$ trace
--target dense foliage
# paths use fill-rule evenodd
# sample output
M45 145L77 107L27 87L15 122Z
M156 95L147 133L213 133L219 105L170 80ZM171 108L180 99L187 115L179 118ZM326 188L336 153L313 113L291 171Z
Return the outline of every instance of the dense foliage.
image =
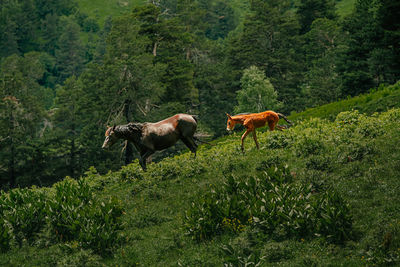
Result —
M149 164L147 173L142 171L137 161L117 171L102 176L93 167L78 181L68 178L49 188L13 189L0 195L1 247L0 265L21 265L29 261L33 265L124 265L165 266L186 265L241 266L248 264L293 266L309 264L314 265L377 266L398 264L400 259L398 247L400 243L399 188L400 152L397 145L400 140L400 109L393 109L386 112L366 115L356 110L340 112L332 122L317 117L295 122L295 126L284 131L259 133L260 151L248 140L245 155L240 150L240 134L216 140L215 146L202 146L195 160L190 153L169 157L157 163Z
M227 231L237 233L244 231L246 227L253 227L270 236L274 239L298 238L316 235L323 235L336 242L344 241L351 236L352 217L349 213L349 207L337 193L331 191L319 192L312 185L298 184L294 183L292 175L286 166L282 166L282 164L266 163L266 166L258 167L264 170L261 177L236 177L233 173L228 177L223 185L219 185L212 188L210 193L201 196L199 200L193 203L186 216L185 224L190 234L197 240L203 240Z
M119 232L122 228L120 217L122 216L123 210L121 203L113 197L103 201L96 200L93 194L93 189L83 180L76 181L71 179L66 179L57 184L45 193L38 189L15 189L7 193L1 191L0 202L0 218L2 235L0 236L1 250L6 251L12 248L15 242L20 247L26 242L33 244L37 239L44 243L50 244L56 241L65 242L71 242L70 245L85 248L89 248L98 253L108 254L120 239ZM48 233L43 235L43 230Z
M56 0L1 0L0 9L0 266L250 266L271 265L294 266L366 266L398 265L400 261L400 171L400 46L399 0L152 0L100 1ZM190 153L176 153L185 148L180 144L155 155L146 173L141 170L132 144L116 146L110 151L100 150L106 126L134 121L156 121L180 112L198 115L198 133L204 136L218 137L213 146L201 145L195 159ZM256 112L271 108L291 116L294 126L284 131L259 131L260 150L256 150L252 138L247 138L245 154L240 151L240 133L225 137L225 112Z
M129 144L122 156L118 145L110 152L100 151L105 125L135 121L156 121L179 112L199 114L199 132L216 137L224 134L225 112L254 112L263 109L276 109L283 114L300 110L366 92L381 84L394 84L399 78L399 24L397 18L398 4L385 0L358 0L346 17L336 13L335 4L345 1L318 0L240 1L217 0L137 1L110 1L107 5L119 5L107 16L99 17L101 7L95 7L87 14L82 11L90 9L88 1L65 0L61 1L18 0L1 2L0 37L0 182L4 189L34 185L50 185L66 176L79 177L92 165L102 174L131 162L137 152ZM129 12L119 13L123 6L129 6ZM249 70L258 69L257 75L250 75ZM164 157L158 153L154 160ZM175 153L173 149L164 153Z

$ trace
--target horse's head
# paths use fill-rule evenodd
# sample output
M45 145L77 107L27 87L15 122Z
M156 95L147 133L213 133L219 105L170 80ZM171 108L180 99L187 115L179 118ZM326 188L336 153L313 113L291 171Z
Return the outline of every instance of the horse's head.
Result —
M229 131L232 131L234 128L236 123L235 122L232 118L227 112L226 114L228 118L227 121L227 128L225 128Z
M117 135L116 137L115 128L116 127L115 125L112 127L108 127L105 133L105 139L103 144L102 147L104 149L111 147L118 139Z

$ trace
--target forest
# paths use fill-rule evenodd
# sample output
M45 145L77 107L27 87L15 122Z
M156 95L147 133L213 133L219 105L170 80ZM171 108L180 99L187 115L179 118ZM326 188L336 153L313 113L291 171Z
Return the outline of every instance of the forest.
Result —
M176 113L186 113L199 115L199 134L212 138L225 136L226 113L274 110L288 115L342 99L368 93L372 88L396 83L400 76L400 2L389 0L357 0L346 14L339 13L337 7L346 0L260 0L240 1L218 0L154 0L133 5L128 11L111 14L103 17L85 13L80 6L83 1L67 0L50 1L38 0L2 0L0 5L0 186L5 190L16 187L49 186L67 176L79 178L93 166L100 174L119 169L136 158L137 152L130 145L121 153L122 146L116 146L110 151L103 151L101 147L107 125L160 120ZM159 158L176 153L178 149L166 151Z

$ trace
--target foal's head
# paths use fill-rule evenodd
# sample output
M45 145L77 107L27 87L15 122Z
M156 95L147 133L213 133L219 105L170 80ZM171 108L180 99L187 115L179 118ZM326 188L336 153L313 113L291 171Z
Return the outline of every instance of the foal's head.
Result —
M229 131L232 131L234 128L236 123L235 122L232 118L227 112L226 114L228 118L227 121L227 128L225 128Z
M105 138L104 142L102 146L103 149L111 147L118 139L117 135L116 137L115 128L116 127L115 125L112 127L108 127L105 133Z

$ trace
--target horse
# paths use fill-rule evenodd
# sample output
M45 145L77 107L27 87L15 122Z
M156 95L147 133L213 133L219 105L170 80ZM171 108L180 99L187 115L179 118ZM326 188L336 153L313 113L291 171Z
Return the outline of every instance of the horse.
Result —
M198 145L194 142L196 140L200 141L194 134L197 128L197 120L194 115L182 114L176 114L176 115L154 123L147 122L143 123L130 123L123 125L108 127L105 133L105 139L102 148L106 149L110 147L119 139L123 139L132 142L140 154L139 162L143 170L146 171L146 162L147 158L157 151L171 147L180 139L188 147L195 157Z
M228 118L227 123L227 130L232 131L236 124L242 124L246 129L245 133L241 136L241 149L244 153L244 141L247 135L252 132L254 141L256 145L257 149L259 149L259 145L257 139L256 133L256 129L264 126L268 123L270 131L273 131L276 127L279 131L287 127L278 125L277 124L280 118L282 118L290 125L293 123L287 119L287 117L280 113L277 113L273 111L265 111L260 113L244 113L231 116L227 113L226 114Z

